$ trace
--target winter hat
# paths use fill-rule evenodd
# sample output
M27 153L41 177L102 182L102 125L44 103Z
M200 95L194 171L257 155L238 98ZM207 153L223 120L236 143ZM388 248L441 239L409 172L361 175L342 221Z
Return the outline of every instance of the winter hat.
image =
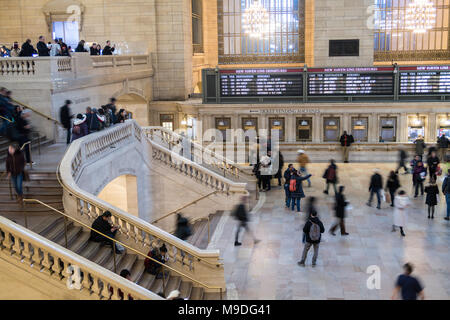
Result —
M301 154L305 153L305 151L301 149L296 152L300 154Z

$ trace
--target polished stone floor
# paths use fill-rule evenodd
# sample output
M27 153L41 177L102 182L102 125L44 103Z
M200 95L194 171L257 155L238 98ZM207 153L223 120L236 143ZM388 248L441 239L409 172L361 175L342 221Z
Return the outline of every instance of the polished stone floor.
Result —
M304 224L304 216L284 208L284 191L277 186L267 193L262 193L259 205L252 212L250 225L261 242L255 245L248 234L241 236L243 246L234 248L234 239L237 223L231 216L225 216L220 222L208 248L219 248L225 264L225 273L229 299L390 299L395 280L405 262L410 262L416 266L415 272L425 287L425 294L427 299L450 299L450 257L449 253L450 233L450 223L444 220L445 202L441 200L434 220L428 220L423 196L412 200L413 207L408 210L408 223L405 231L407 236L402 238L398 232L392 233L393 209L384 202L381 210L367 207L369 179L375 166L381 170L385 182L389 170L395 169L395 164L353 164L349 164L338 164L338 174L341 184L345 185L347 199L353 208L347 212L346 227L350 235L345 237L329 235L328 231L334 220L334 215L331 209L333 191L329 197L323 194L324 183L322 176L326 164L314 164L309 168L313 175L311 188L305 188L306 196L317 196L319 216L325 224L326 232L322 238L317 267L311 268L312 249L309 254L306 267L298 267L297 262L303 248L301 230ZM381 281L380 289L368 290L367 281L371 274L367 273L368 266L379 266ZM400 175L402 188L412 197L411 175Z

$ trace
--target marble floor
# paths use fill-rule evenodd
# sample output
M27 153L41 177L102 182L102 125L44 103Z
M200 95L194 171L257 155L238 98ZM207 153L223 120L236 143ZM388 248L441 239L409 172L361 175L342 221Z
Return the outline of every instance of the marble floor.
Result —
M309 253L306 268L297 265L303 247L301 230L305 222L304 216L286 209L284 205L284 191L278 187L273 188L271 192L262 193L260 202L252 213L250 227L262 241L255 245L248 234L241 234L242 247L234 247L234 239L237 223L232 217L226 216L220 221L209 247L220 249L225 265L228 299L390 299L395 279L402 271L402 265L408 261L416 267L414 274L419 277L425 287L425 295L427 299L450 299L450 257L449 253L450 233L450 223L444 220L445 202L442 197L434 220L428 220L424 196L412 200L413 206L408 212L408 223L405 231L407 236L402 238L398 232L392 233L393 209L386 203L382 203L382 210L367 207L369 179L375 166L381 170L384 182L389 171L395 168L395 164L351 163L338 165L338 176L341 184L346 186L346 196L352 207L347 213L346 226L350 236L342 237L338 234L334 237L327 232L334 221L334 214L331 208L333 201L333 191L329 197L323 194L324 183L322 175L327 164L315 164L310 166L310 171L313 175L311 188L305 188L306 196L317 196L319 215L325 226L326 230L322 237L317 267L311 268L312 249ZM373 273L367 273L369 266L377 266L380 271L380 289L368 290L367 281ZM402 189L412 196L411 175L400 175Z

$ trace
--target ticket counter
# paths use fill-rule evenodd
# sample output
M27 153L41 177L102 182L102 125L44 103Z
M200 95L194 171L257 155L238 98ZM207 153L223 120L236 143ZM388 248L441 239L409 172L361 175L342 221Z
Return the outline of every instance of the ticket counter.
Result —
M308 117L303 117L301 118L296 118L296 129L297 127L296 140L299 141L312 141L312 118Z
M368 140L368 117L352 117L351 121L352 125L352 134L354 138L355 142L367 142Z
M409 116L408 119L408 142L414 142L418 137L419 136L426 138L425 135L425 121L426 121L425 117L421 116Z
M336 117L326 117L328 118L324 118L324 142L335 142L339 141L340 135L340 119Z
M215 118L215 128L221 132L223 141L226 141L227 135L226 136L226 131L231 129L231 118L226 118L220 117L222 118ZM218 140L220 139L218 138L217 138Z
M272 136L272 130L277 130L279 134L279 137L280 141L285 141L285 119L283 118L269 118L269 127L270 133L269 131L269 136Z
M396 135L397 129L397 118L395 117L381 117L380 120L380 133L379 142L396 142L397 140L397 133Z
M450 117L446 116L448 115L442 115L444 116L439 116L438 121L437 137L439 137L443 135L444 134L448 137L450 137Z

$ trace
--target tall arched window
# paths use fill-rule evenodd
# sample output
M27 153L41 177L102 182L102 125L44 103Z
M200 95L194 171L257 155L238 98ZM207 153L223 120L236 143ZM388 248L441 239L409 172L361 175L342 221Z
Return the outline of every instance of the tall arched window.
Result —
M191 1L192 5L192 33L193 49L194 53L203 53L203 39L202 16L202 0L193 0Z
M374 38L375 61L381 61L404 60L410 61L431 60L444 60L450 58L449 41L449 24L450 0L374 0L375 7L374 17L375 21L374 25L375 29Z
M304 50L304 20L304 0L218 0L219 55L219 63L223 64L250 63L281 63L304 62L305 57ZM255 4L263 8L265 13L264 33L257 36L251 36L248 31L248 23L246 12Z

